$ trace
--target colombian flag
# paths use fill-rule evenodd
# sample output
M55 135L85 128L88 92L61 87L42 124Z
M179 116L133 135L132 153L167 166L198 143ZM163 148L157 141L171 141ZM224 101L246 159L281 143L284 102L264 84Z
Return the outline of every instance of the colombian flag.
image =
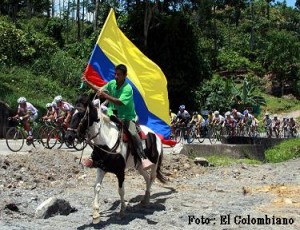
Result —
M135 109L139 118L139 123L144 125L150 128L164 140L169 138L170 134L169 104L166 79L160 68L140 51L123 33L118 27L116 20L115 14L113 9L111 9L94 48L85 72L85 78L98 86L102 86L114 78L115 66L119 64L126 64L128 72L127 80L133 88L134 94ZM168 142L162 142L168 145Z

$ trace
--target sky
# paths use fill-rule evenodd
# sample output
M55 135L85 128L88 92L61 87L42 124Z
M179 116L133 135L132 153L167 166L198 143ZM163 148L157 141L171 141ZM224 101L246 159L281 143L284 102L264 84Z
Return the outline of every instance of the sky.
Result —
M286 0L287 6L289 6L294 7L295 5L296 0ZM283 2L285 0L276 0L279 2Z

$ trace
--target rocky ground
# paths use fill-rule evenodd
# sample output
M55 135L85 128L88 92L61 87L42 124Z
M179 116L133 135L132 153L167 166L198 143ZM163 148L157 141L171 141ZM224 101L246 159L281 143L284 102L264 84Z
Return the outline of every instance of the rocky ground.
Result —
M152 188L151 203L144 207L139 204L144 192L144 181L134 170L127 171L125 186L125 196L128 203L126 216L122 219L118 219L119 203L116 177L108 174L104 179L100 198L101 222L95 226L91 222L93 191L93 185L95 178L95 169L83 169L78 163L73 154L63 151L40 150L24 155L16 155L0 156L0 229L109 229L284 229L300 229L300 158L283 163L255 165L237 164L224 167L203 167L195 164L183 155L177 153L165 155L163 170L168 179L168 183L164 185L156 181ZM45 219L35 219L36 208L44 201L51 197L67 200L73 208L73 212L68 215L58 215ZM287 220L288 225L281 225ZM266 224L261 224L263 220Z

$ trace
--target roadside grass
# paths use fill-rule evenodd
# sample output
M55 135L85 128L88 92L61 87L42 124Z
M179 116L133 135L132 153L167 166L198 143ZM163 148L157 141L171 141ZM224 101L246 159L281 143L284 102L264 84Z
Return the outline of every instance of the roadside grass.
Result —
M202 156L206 159L213 165L216 166L226 166L238 163L253 164L262 164L262 162L258 160L245 158L241 159L228 156L221 156L217 154L213 155L207 156ZM194 154L190 154L189 157L192 161L193 160L198 156Z
M265 151L266 162L272 163L276 163L286 161L290 159L296 158L300 157L300 139L298 138L293 138L295 139L291 139L284 141L277 145Z
M215 166L225 166L238 163L251 164L262 164L262 162L258 160L245 158L241 159L231 157L227 156L213 155L212 156L208 156L206 159L212 164Z
M262 107L261 117L266 112L268 112L272 114L276 114L285 113L297 110L300 110L300 105L299 100L295 99L296 98L291 99L285 98L280 98L276 97L266 94L262 93L262 96L266 99L267 105L267 106Z

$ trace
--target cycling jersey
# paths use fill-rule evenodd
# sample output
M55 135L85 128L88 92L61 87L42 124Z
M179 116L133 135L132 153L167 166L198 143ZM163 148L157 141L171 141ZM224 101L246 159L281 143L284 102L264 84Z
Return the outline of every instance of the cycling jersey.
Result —
M177 120L181 121L186 122L190 119L190 113L189 115L188 111L184 110L183 112L179 111L178 110L177 116Z
M200 114L197 115L193 115L191 121L190 120L191 125L193 123L200 123L201 125L203 118Z
M26 107L24 108L22 108L19 104L18 108L18 112L22 115L30 114L31 116L37 114L38 110L31 104L32 103L26 102Z

